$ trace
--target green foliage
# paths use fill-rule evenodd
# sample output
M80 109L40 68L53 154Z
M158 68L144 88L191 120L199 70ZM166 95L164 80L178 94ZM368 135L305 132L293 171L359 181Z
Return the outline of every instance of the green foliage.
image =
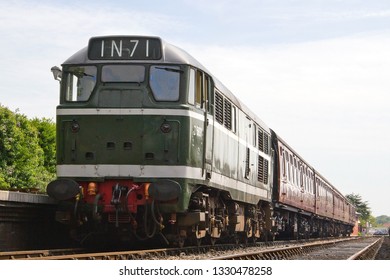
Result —
M54 122L49 119L44 118L40 119L34 118L31 123L37 129L38 133L38 142L44 153L43 156L44 162L44 166L48 172L52 173L56 173L56 128Z
M0 189L12 189L37 188L44 191L47 184L51 179L55 177L55 125L50 121L46 119L40 120L38 119L30 120L25 116L16 112L14 113L7 108L0 105Z
M382 215L377 217L376 218L376 223L379 225L390 224L390 216Z
M347 199L356 207L356 210L359 214L359 218L362 225L366 224L367 222L371 223L376 220L375 219L375 218L371 216L371 211L367 201L362 201L361 195L352 193L353 194L350 194L346 195Z
M362 199L360 195L352 193L353 194L345 195L356 208L356 210L359 214L359 216L360 222L362 226L370 225L372 227L376 227L385 225L390 223L390 216L383 215L376 217L372 216L370 208L367 201L362 201Z
M375 217L371 215L370 214L370 218L368 220L370 226L371 224L371 227L375 227L379 225L378 224Z

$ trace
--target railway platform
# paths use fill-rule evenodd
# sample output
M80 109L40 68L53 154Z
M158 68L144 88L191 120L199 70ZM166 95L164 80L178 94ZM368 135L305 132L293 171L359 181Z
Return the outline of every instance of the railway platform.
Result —
M4 191L0 190L0 203L23 203L38 204L53 205L57 204L55 200L51 198L46 195L34 193L27 193L16 191Z
M0 251L36 249L51 247L60 247L65 246L70 242L66 232L59 223L55 223L55 213L57 205L56 201L46 195L11 191L0 191Z

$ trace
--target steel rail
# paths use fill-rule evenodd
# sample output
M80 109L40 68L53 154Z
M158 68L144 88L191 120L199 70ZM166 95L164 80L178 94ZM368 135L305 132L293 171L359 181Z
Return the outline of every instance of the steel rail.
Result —
M226 255L212 258L212 260L285 260L290 258L294 256L310 252L315 250L319 248L323 248L332 246L336 243L344 241L342 240L337 240L333 241L328 241L316 242L308 244L296 245L290 247L284 248L277 248L257 251L255 252L234 254L230 255Z
M171 248L155 249L131 251L101 252L92 252L86 253L53 255L45 254L33 256L29 256L25 258L20 257L17 259L42 260L134 260L157 259L166 259L173 256L179 257L183 254L188 255L200 255L212 252L220 254L229 250L245 250L245 248L258 251L262 254L257 258L264 259L285 259L296 255L303 252L309 252L314 249L313 244L317 244L317 246L326 246L325 244L329 243L331 245L346 239L327 239L325 240L310 240L311 244L304 244L308 240L282 241L276 241L267 243L263 242L247 244L247 246L240 244L222 244L178 248ZM242 259L257 259L254 256L250 257L248 253ZM226 255L221 257L211 258L212 259L227 259Z
M264 250L260 250L253 252L241 253L229 255L225 255L212 258L212 260L286 260L300 255L307 254L314 252L320 249L325 249L330 248L338 244L342 244L344 242L359 240L359 239L341 239L337 240L328 240L316 241L308 244L296 245L291 246L286 248L276 248Z
M15 251L0 252L0 260L7 260L24 259L28 259L41 258L51 256L56 256L80 252L85 252L85 249L81 248L68 248L64 249L57 249L37 250Z
M384 237L381 237L376 240L371 244L367 246L363 249L349 257L348 260L373 260L377 254L382 245L383 241L384 241Z

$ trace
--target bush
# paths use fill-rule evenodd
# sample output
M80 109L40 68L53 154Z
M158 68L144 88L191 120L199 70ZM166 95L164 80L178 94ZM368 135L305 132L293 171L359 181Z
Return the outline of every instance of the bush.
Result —
M41 191L44 192L48 182L55 177L55 124L49 120L45 119L40 120L38 119L30 120L25 116L17 112L14 113L7 108L0 105L0 189L20 189L37 188Z

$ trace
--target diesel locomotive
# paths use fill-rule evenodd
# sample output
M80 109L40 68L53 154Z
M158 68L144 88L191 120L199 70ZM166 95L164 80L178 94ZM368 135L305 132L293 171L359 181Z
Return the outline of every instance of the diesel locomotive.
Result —
M316 236L349 235L355 223L355 209L346 198L258 117L243 104L199 62L183 50L166 42L158 37L142 36L101 36L91 38L87 46L69 58L59 67L51 68L55 78L60 81L60 99L56 115L57 137L57 179L48 184L46 193L60 202L55 219L68 225L74 239L83 240L99 235L132 242L155 239L177 245L221 242L225 241L242 242L280 238L307 238Z

